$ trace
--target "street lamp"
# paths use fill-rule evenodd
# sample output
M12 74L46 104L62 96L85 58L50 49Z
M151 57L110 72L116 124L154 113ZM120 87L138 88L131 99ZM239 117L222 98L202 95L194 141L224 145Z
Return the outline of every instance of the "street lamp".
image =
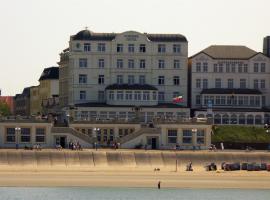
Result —
M270 125L269 124L265 124L264 127L265 130L266 128L266 133L270 133L270 129L269 131L270 127ZM269 151L270 149L270 144L269 142L268 149Z
M18 140L18 135L20 134L21 128L19 127L15 127L15 135L16 149L20 148L19 147Z
M194 139L197 132L197 129L196 128L192 128L193 137ZM196 148L195 143L194 145L195 141L193 139L193 150L197 149Z
M94 147L97 151L97 144L98 146L97 141L97 134L100 130L100 128L94 128L93 131L94 145Z

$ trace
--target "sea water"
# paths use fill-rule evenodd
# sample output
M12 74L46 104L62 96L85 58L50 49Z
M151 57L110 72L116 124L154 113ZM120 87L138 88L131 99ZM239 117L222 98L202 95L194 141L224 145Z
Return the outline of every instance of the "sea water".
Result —
M75 187L66 187L50 188L42 187L38 188L28 187L0 187L0 200L145 200L177 200L181 199L186 200L265 200L270 199L270 190L262 190L228 189L167 189L163 188L159 190L151 188L97 188Z

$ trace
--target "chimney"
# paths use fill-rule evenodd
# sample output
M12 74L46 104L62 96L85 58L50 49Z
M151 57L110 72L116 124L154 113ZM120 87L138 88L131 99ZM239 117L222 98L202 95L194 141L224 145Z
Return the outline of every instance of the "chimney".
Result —
M270 36L266 36L264 39L263 44L263 53L269 57L270 57Z

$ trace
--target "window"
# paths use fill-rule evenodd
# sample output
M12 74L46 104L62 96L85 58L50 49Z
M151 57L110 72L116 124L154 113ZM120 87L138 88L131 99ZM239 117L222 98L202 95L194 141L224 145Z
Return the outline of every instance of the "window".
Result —
M262 79L261 82L261 89L265 89L265 80Z
M240 88L244 89L245 87L246 89L246 79L240 79Z
M256 74L259 70L259 64L258 63L254 63L254 71Z
M117 52L123 52L123 44L117 44Z
M128 68L134 68L134 60L133 59L129 59L128 62Z
M84 51L87 52L91 51L91 48L90 43L84 43Z
M208 80L207 79L203 79L203 88L206 89L208 88Z
M97 51L100 52L105 52L106 50L106 48L105 43L98 43L98 47Z
M260 96L255 96L255 106L260 106Z
M132 91L126 91L126 100L132 100Z
M85 100L86 98L86 91L80 91L80 100Z
M223 64L219 64L219 73L222 73L223 71Z
M196 88L201 88L201 79L196 79Z
M145 84L145 75L140 75L139 78L139 84L141 84L141 85Z
M158 92L158 101L160 102L164 102L165 100L165 93L163 92Z
M124 98L123 99L124 95L123 91L117 91L117 100L123 100Z
M180 53L181 51L181 45L179 44L174 44L173 47L173 52L176 53Z
M134 99L137 100L141 100L141 92L139 91L135 91L134 95Z
M146 52L146 45L144 44L140 44L139 48L139 52Z
M221 100L220 96L216 96L215 99L215 105L220 105L221 101Z
M201 72L201 63L196 63L196 72Z
M221 79L219 78L217 79L215 79L215 88L221 88Z
M250 96L250 105L253 106L255 105L255 100L254 96Z
M261 72L264 73L265 72L265 68L266 64L265 63L261 63Z
M243 72L242 64L239 64L238 68L238 72L241 73Z
M258 79L254 79L254 89L258 89L259 87L259 83Z
M45 141L45 128L36 128L36 142L39 143L45 143L46 139Z
M265 106L266 104L266 96L262 96L262 106Z
M243 106L244 102L244 100L243 96L239 96L238 99L238 104L239 106Z
M217 72L218 70L217 64L214 64L214 72Z
M123 60L121 59L117 59L117 68L123 68Z
M123 75L117 75L117 84L123 84Z
M7 128L6 131L6 142L13 142L14 144L15 140L15 128Z
M204 62L203 65L203 72L208 72L208 63Z
M166 48L165 44L158 44L158 52L161 53L165 53L166 52Z
M174 67L175 69L179 69L180 67L180 61L178 60L174 60Z
M196 95L196 102L195 100L196 105L200 105L201 103L201 96L200 95Z
M232 64L231 71L233 73L235 73L236 70L235 65L236 64Z
M87 75L85 74L79 74L79 84L86 84L87 82Z
M109 91L109 100L114 100L114 91Z
M205 131L203 130L199 130L201 129L197 130L197 144L204 144L205 142Z
M99 58L98 63L99 68L104 68L105 64L105 63L104 59L100 59Z
M134 44L128 44L128 52L134 52L135 48L134 49Z
M164 60L160 60L159 59L158 64L159 69L164 69L165 67L165 61Z
M248 104L248 100L249 102L248 96L244 96L243 99L243 104L247 106Z
M152 96L154 101L155 100L157 99L157 92L153 91Z
M150 92L148 91L143 91L143 100L150 100Z
M145 68L146 67L146 63L144 59L142 60L140 60L140 68Z
M175 76L174 75L173 80L174 85L180 85L180 80L179 76Z
M232 79L228 79L228 88L233 88L234 86L234 80Z
M30 128L21 128L21 142L26 143L31 142L31 135Z
M159 76L158 79L158 85L164 85L165 84L165 80L164 76Z
M192 142L192 131L190 130L183 130L183 138L182 138L183 140L183 144L191 144Z
M248 73L248 65L246 64L244 64L244 73Z
M104 75L99 75L98 83L100 84L104 84Z
M104 101L105 99L105 92L103 91L98 91L98 100L100 101Z
M87 59L85 58L80 58L79 61L79 67L86 68L87 66Z
M171 144L176 144L177 142L177 130L171 129L169 129L168 132L168 143Z
M128 84L134 84L135 82L135 80L134 75L128 75Z

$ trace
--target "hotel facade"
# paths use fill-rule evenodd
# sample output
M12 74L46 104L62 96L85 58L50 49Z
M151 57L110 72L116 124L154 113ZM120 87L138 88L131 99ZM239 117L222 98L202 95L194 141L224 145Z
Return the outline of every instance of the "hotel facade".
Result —
M59 90L60 104L63 109L76 108L74 112L74 120L107 119L131 119L135 117L137 111L139 111L140 119L145 122L153 120L154 117L169 118L176 118L189 117L190 114L187 105L187 66L188 44L187 40L183 35L177 34L151 34L129 31L122 33L95 33L88 30L83 30L70 37L69 48L64 50L60 55L59 70ZM180 104L173 104L173 97L183 96L183 102Z

